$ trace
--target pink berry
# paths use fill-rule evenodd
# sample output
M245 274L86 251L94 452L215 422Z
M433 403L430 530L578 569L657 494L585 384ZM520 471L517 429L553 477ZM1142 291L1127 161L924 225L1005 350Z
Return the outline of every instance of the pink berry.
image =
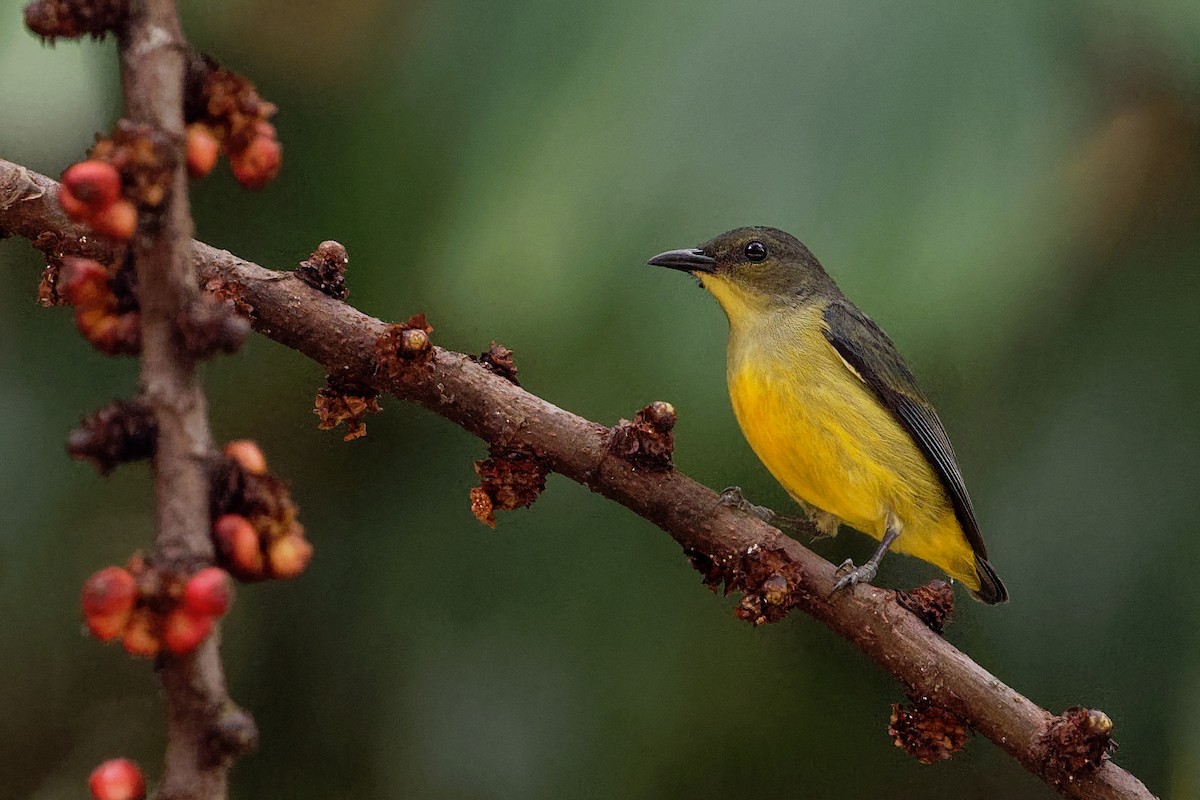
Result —
M116 168L107 163L94 160L88 160L71 165L62 175L62 184L74 199L93 210L103 209L119 199L121 195L121 177Z
M313 554L313 546L301 536L293 533L282 537L274 541L270 546L268 552L268 559L272 573L275 577L285 579L296 577L304 571Z
M169 613L164 621L163 638L167 649L176 654L190 653L211 633L213 625L213 616L205 614L194 614L186 608L177 608Z
M133 611L137 595L136 583L132 575L123 568L112 566L96 572L85 582L82 592L82 604L85 620L91 633L102 641L110 641L123 633Z
M103 762L94 769L89 778L89 788L94 800L142 800L145 796L146 790L144 777L136 764L128 759L120 758Z
M277 140L268 136L258 135L241 151L231 155L231 168L235 177L246 189L260 189L276 176L280 170L282 157L282 148Z
M183 601L183 608L193 615L219 617L225 614L230 605L232 590L229 574L225 570L215 567L209 567L200 570L191 576L186 583Z
M224 455L237 463L245 472L257 475L261 475L267 473L267 463L263 452L255 441L247 439L229 441L223 448Z

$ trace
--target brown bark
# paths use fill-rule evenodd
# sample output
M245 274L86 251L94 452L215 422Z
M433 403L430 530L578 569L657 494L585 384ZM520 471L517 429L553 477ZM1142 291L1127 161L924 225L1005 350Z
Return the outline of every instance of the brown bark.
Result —
M1065 780L1048 752L1046 735L1054 716L1001 682L897 604L894 592L865 585L831 596L835 567L766 523L718 505L718 495L676 471L640 468L613 453L609 429L552 405L460 353L435 348L429 361L389 372L380 365L375 346L387 325L315 290L291 274L269 270L198 242L191 251L195 269L211 286L234 292L253 309L253 324L257 331L310 357L348 384L367 385L419 404L443 416L497 447L533 453L550 468L633 510L665 530L709 573L739 580L765 564L774 587L786 586L788 601L851 642L898 679L911 692L953 712L1067 797L1107 800L1154 797L1136 777L1110 762ZM45 245L78 233L62 216L53 199L54 181L0 160L0 227Z
M184 157L183 91L187 52L174 0L135 0L129 4L129 15L118 34L126 119L151 127L170 143L172 168L169 188L161 208L143 212L131 248L137 273L142 332L140 394L155 416L158 433L153 466L156 501L156 534L152 562L159 568L184 572L212 561L214 553L210 532L208 460L214 449L208 423L205 397L191 356L181 349L178 323L189 314L199 293L191 255L192 231ZM163 800L220 800L226 797L229 755L254 741L253 722L229 701L219 651L219 626L189 655L161 655L157 666L164 689L167 723L165 765L157 796Z

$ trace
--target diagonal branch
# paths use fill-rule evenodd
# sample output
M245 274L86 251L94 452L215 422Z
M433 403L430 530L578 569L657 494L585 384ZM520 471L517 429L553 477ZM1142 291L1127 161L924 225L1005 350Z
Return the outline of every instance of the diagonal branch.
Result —
M197 272L212 285L234 293L252 308L256 330L320 363L334 378L388 392L440 414L495 446L535 453L548 467L633 510L670 534L709 577L764 596L764 582L786 576L787 606L796 606L851 642L894 676L911 692L957 715L1067 797L1095 800L1147 800L1153 796L1137 778L1109 761L1066 777L1056 765L1055 743L1063 721L1010 688L897 604L894 592L867 586L831 596L835 567L766 523L719 505L717 494L677 472L642 469L613 453L610 429L557 407L493 373L465 355L435 347L430 360L399 371L382 369L375 346L387 325L317 291L290 274L269 270L197 241L191 255ZM30 238L42 249L69 248L80 231L62 216L54 199L56 182L0 159L0 228Z

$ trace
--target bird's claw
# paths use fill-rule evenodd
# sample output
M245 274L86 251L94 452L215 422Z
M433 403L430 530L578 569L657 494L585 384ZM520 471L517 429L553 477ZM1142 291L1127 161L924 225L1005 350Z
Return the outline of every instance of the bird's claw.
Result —
M851 559L846 559L838 568L835 574L842 575L835 584L832 591L837 592L845 588L859 584L870 584L877 574L877 565L869 561L860 567L856 567Z
M736 486L730 486L723 489L719 496L719 503L724 506L741 510L745 506L749 505L740 487Z
M739 486L731 486L726 488L721 492L719 500L720 505L737 510L757 518L765 522L771 523L776 518L776 514L766 507L755 505L746 499Z

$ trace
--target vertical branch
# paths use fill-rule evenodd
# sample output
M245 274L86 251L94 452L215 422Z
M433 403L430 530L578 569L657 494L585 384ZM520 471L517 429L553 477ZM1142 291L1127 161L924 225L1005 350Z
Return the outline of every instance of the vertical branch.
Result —
M204 396L191 359L178 348L177 320L188 312L198 290L188 261L192 228L183 155L184 131L182 111L185 49L173 0L141 0L132 4L130 21L121 38L121 68L127 116L132 122L148 124L164 134L171 144L173 164L170 187L162 207L151 214L143 212L139 232L131 244L137 271L143 342L141 372L142 391L156 413L160 434L155 470L158 517L156 544L158 558L172 564L183 564L195 557L211 559L213 552L207 524L208 486L202 459L213 450Z
M157 420L158 436L154 466L157 518L154 563L163 568L184 569L212 560L214 553L210 532L208 458L214 449L207 419L206 403L192 357L182 348L179 327L196 303L197 287L190 256L192 230L184 156L184 82L187 53L174 0L133 0L119 38L123 92L128 119L150 126L163 135L172 150L170 188L161 207L141 214L138 233L131 244L137 274L142 326L141 389ZM216 632L189 655L163 655L159 671L165 692L168 743L159 798L219 800L226 797L228 764L232 757L253 744L255 733L251 719L229 701L219 654L219 636Z

